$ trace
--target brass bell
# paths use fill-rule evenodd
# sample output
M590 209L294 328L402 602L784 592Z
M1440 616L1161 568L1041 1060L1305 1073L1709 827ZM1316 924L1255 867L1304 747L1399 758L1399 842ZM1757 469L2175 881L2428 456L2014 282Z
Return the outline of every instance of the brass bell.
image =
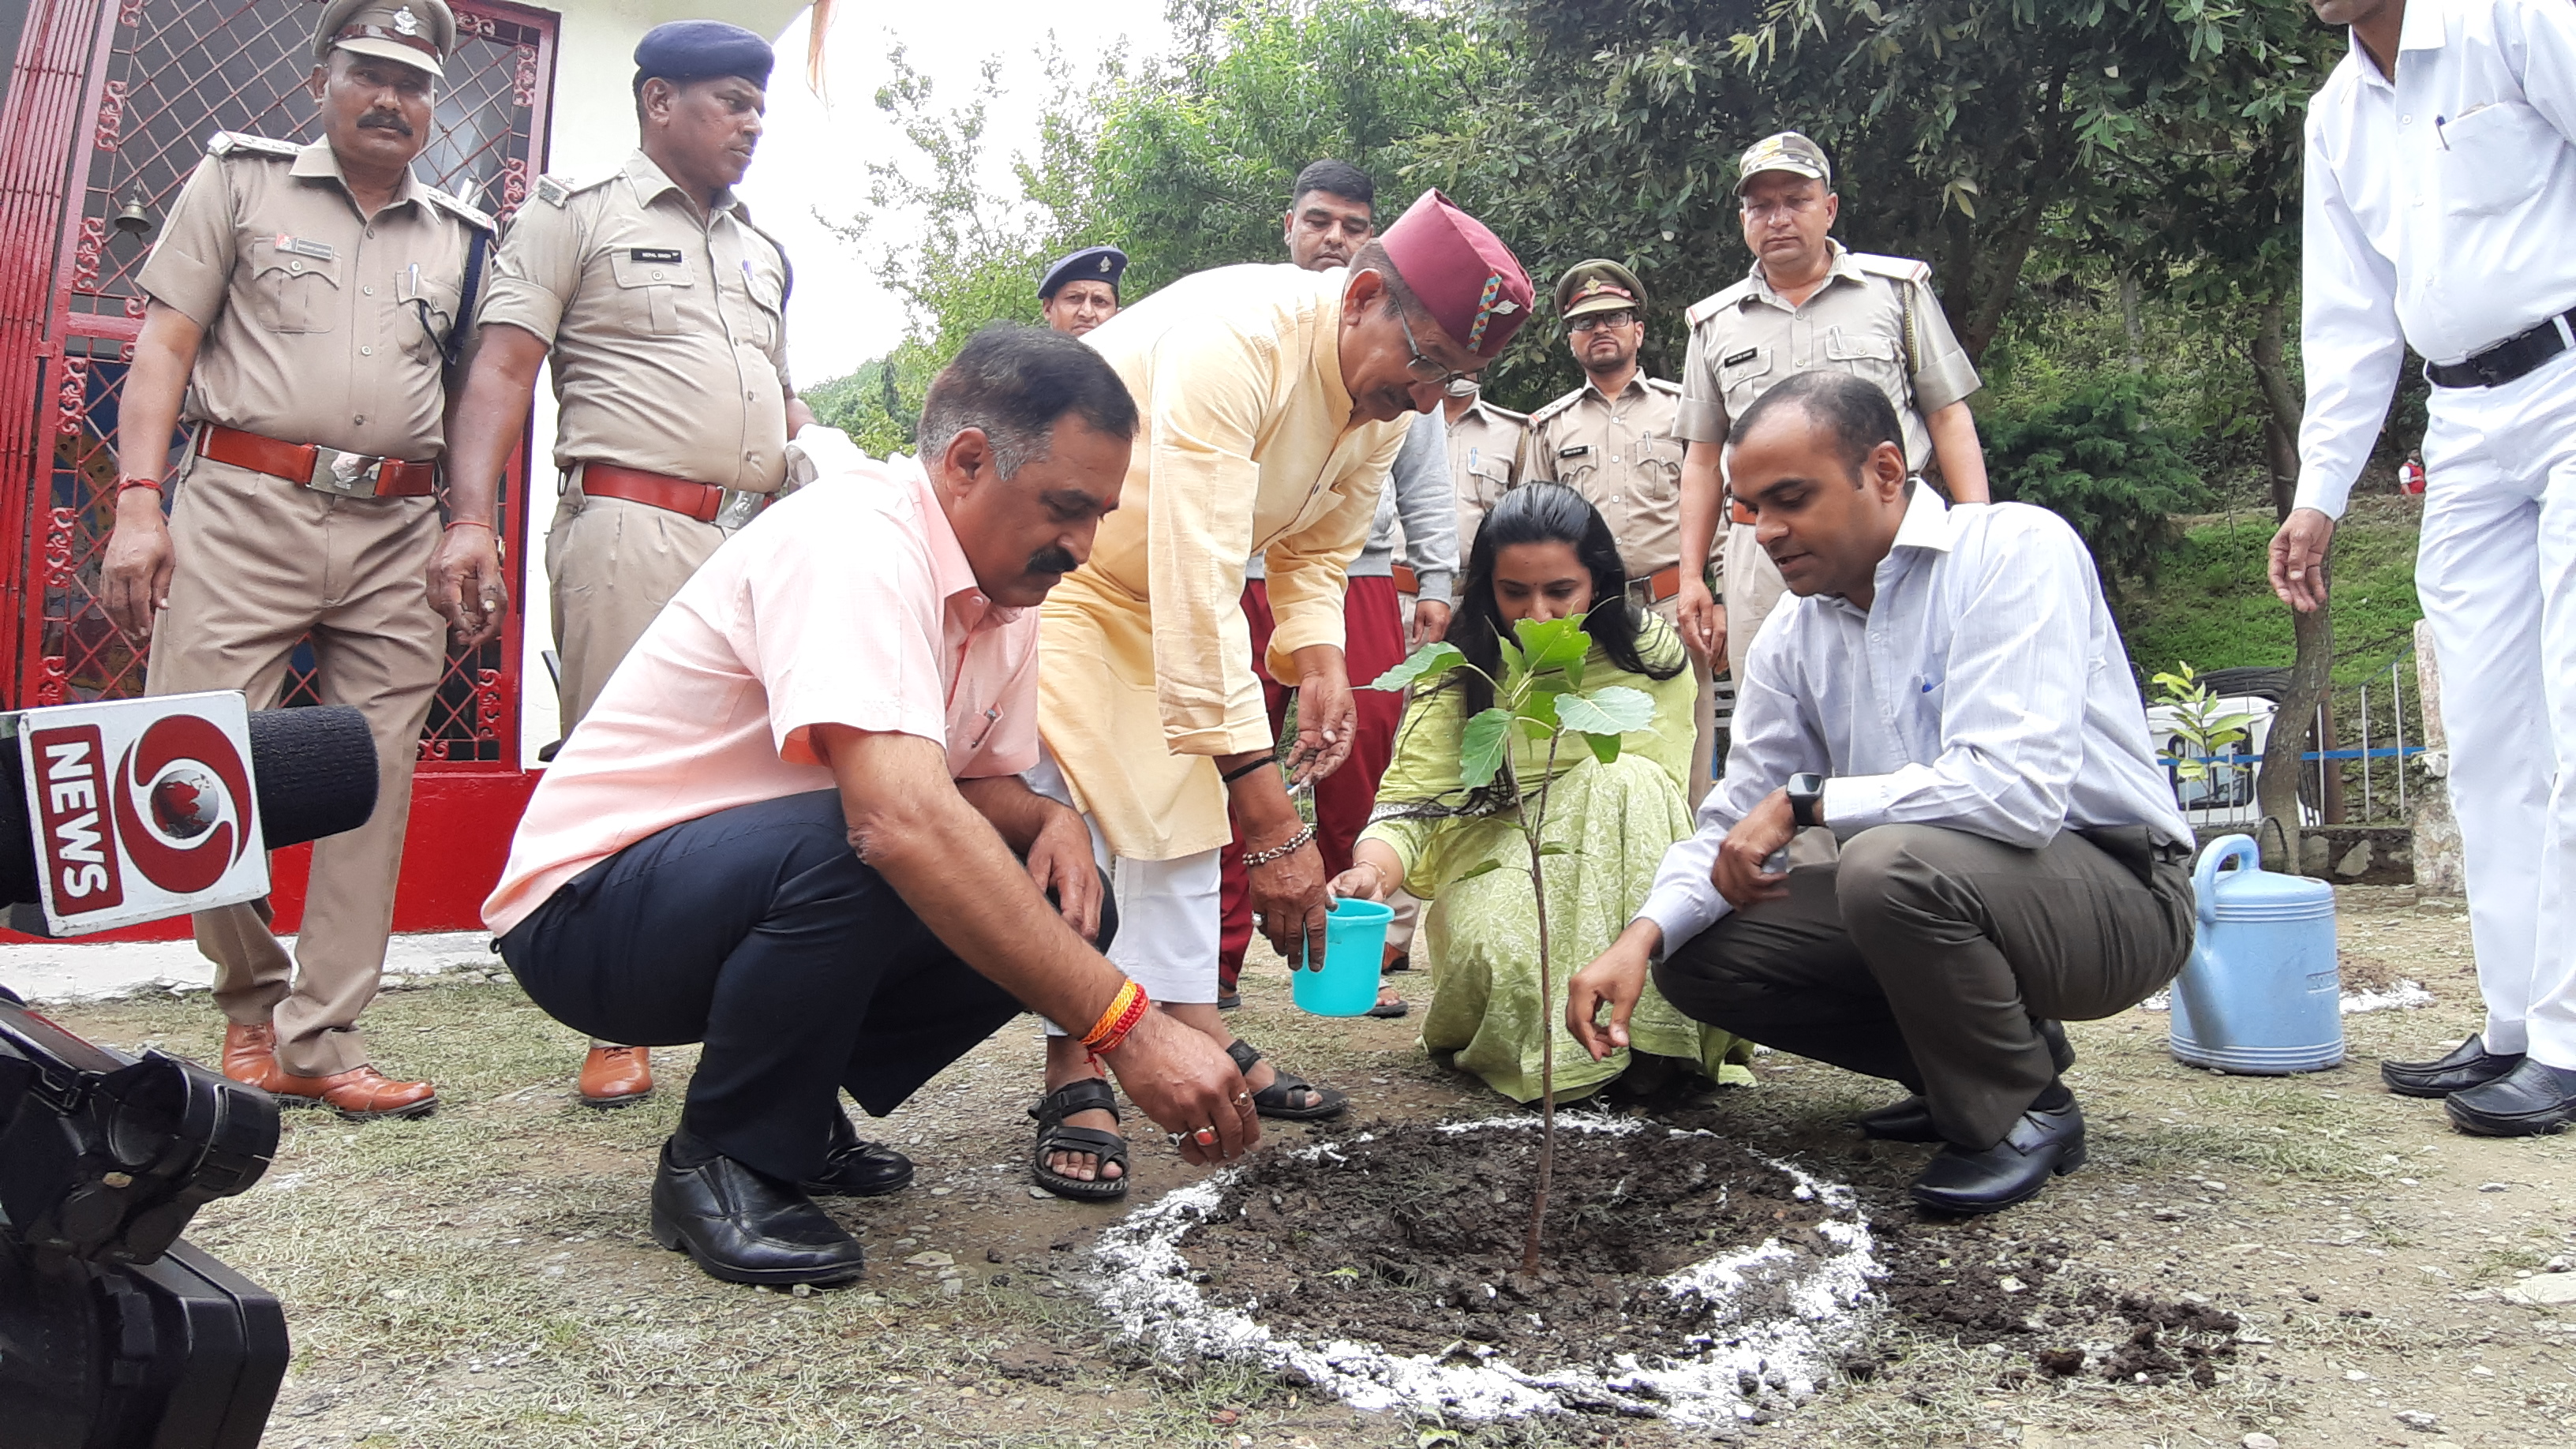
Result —
M138 189L129 193L123 205L112 218L112 227L122 235L140 237L148 235L155 227L155 220L147 208L141 193Z

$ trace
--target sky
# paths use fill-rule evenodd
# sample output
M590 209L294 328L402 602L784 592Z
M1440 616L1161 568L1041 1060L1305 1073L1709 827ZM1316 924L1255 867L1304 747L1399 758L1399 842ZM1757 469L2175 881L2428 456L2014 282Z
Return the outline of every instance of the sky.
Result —
M868 163L911 151L873 99L891 73L889 55L899 43L916 70L932 79L935 111L970 101L986 58L1001 56L1003 94L987 114L986 151L993 189L1009 193L1008 161L1015 152L1034 152L1046 86L1037 53L1051 31L1082 73L1113 51L1135 62L1169 48L1163 0L1091 0L1073 6L1029 0L931 0L917 9L842 0L826 48L828 104L805 86L808 22L802 13L777 40L778 64L768 96L767 128L741 191L755 219L787 248L796 272L787 320L791 371L801 386L836 377L891 349L906 334L905 308L877 282L871 259L903 231L901 217L878 219L862 252L828 230L821 218L843 219L866 207Z

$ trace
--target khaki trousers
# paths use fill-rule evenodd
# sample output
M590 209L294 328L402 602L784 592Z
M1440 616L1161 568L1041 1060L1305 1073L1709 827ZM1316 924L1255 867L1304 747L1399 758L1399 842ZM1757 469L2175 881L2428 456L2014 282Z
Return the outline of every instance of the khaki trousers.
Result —
M280 1065L298 1075L328 1075L370 1064L356 1021L378 988L391 921L421 730L445 661L444 626L427 599L427 568L441 530L432 499L343 499L229 465L194 457L181 475L171 526L176 561L167 610L157 621L146 682L151 695L238 688L254 711L276 706L294 646L310 634L324 703L354 705L366 715L379 759L378 804L360 829L315 841L305 912L293 961L269 929L266 901L198 913L193 918L197 945L216 968L215 1001L233 1023L275 1022Z
M660 507L611 498L587 498L574 480L565 486L545 544L559 670L560 729L567 737L588 710L616 668L663 607L727 537L723 530Z
M1734 913L1670 951L1653 976L1665 999L1693 1018L1774 1047L1865 1074L1897 1080L1925 1096L1944 1138L1972 1151L1994 1146L2058 1072L2038 1020L2096 1020L2129 1008L2170 981L2185 963L2193 941L2194 907L2187 850L2151 847L2145 828L2061 834L2036 851L1937 826L1892 824L1843 840L1835 863L1791 868L1788 897Z
M1716 739L1714 670L1694 654L1689 654L1688 666L1696 681L1691 758L1691 773L1686 804L1694 813L1713 785L1712 763ZM1678 596L1651 606L1653 612L1678 628Z
M1728 524L1723 549L1724 602L1727 630L1727 655L1731 674L1741 688L1747 654L1762 624L1786 592L1785 582L1767 553L1758 545L1754 525Z

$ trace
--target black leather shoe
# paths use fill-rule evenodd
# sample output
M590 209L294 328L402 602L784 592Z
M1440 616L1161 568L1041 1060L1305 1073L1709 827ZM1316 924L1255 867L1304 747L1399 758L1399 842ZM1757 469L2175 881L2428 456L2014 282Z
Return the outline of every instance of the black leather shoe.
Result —
M2392 1093L2419 1098L2440 1098L2499 1079L2512 1071L2524 1061L2522 1054L2495 1054L2487 1051L2481 1034L2474 1034L2441 1059L2417 1062L2382 1061L2382 1079Z
M860 1139L845 1115L836 1110L831 1148L819 1173L799 1186L809 1196L870 1197L891 1194L909 1186L915 1169L908 1157L886 1145Z
M1917 1093L1890 1105L1850 1119L1865 1138L1910 1143L1933 1143L1943 1140L1933 1124L1926 1099Z
M748 1284L825 1286L859 1277L864 1263L862 1246L799 1191L718 1154L695 1166L678 1166L666 1143L652 1193L651 1232L666 1249L687 1252L704 1272L723 1281Z
M2516 1058L2518 1064L2509 1073L2483 1084L2454 1092L2446 1099L2446 1109L2454 1126L2462 1132L2486 1136L2528 1136L2555 1133L2576 1122L2576 1070L2552 1067L2528 1058Z
M2020 1203L2040 1193L2052 1176L2065 1174L2084 1164L2087 1155L2083 1119L2072 1100L2056 1110L2025 1111L2000 1144L1975 1153L1951 1144L1935 1157L1910 1188L1910 1196L1917 1202L1944 1212L1967 1214L1992 1212Z

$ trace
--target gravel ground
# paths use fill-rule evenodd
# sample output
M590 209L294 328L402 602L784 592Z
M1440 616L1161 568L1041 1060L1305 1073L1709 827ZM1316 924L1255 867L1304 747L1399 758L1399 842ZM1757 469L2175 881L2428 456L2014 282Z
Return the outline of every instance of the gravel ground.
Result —
M366 1446L1201 1445L1229 1447L1708 1443L1653 1422L1582 1418L1486 1426L1360 1414L1239 1366L1149 1363L1109 1337L1076 1286L1085 1246L1122 1209L1031 1198L1024 1169L1040 1046L1028 1022L1005 1031L872 1131L916 1156L920 1178L906 1194L832 1209L869 1244L872 1268L857 1288L802 1297L720 1285L649 1241L645 1198L654 1151L673 1123L692 1052L658 1052L658 1098L613 1114L581 1108L570 1088L583 1040L539 1015L509 982L464 970L386 994L368 1018L386 1069L435 1079L445 1104L430 1120L357 1126L295 1110L276 1164L255 1191L201 1212L193 1237L284 1298L297 1353L266 1442L278 1449ZM1791 1445L2241 1446L2497 1446L2576 1445L2576 1306L2524 1304L2508 1292L2576 1249L2576 1142L2475 1140L2450 1133L2435 1105L2385 1095L2373 1069L2380 1056L2436 1053L2479 1022L2465 920L2454 901L2418 901L2409 889L2341 893L2347 986L2421 981L2433 1004L2347 1017L2354 1065L2286 1080L2226 1077L2182 1069L2163 1051L2164 1018L2141 1011L2071 1028L2082 1059L2070 1078L2091 1122L2093 1163L2031 1204L1981 1224L1917 1220L1895 1203L1926 1150L1857 1141L1836 1124L1893 1095L1885 1085L1775 1054L1760 1058L1761 1087L1679 1115L1853 1184L1912 1239L1950 1243L1962 1272L2030 1271L2035 1294L2132 1293L2239 1314L2238 1350L2207 1384L2050 1373L2045 1356L2088 1350L2095 1368L2119 1345L2058 1341L2049 1330L1940 1332L1891 1317L1876 1331L1876 1366L1775 1422L1727 1430L1745 1443ZM1508 1105L1423 1060L1404 1021L1327 1022L1293 1012L1276 962L1256 963L1236 1028L1292 1068L1354 1093L1362 1115L1425 1119L1503 1113ZM158 995L60 1008L63 1024L105 1042L214 1057L221 1026L202 997ZM1136 1146L1138 1202L1198 1177L1148 1131Z

